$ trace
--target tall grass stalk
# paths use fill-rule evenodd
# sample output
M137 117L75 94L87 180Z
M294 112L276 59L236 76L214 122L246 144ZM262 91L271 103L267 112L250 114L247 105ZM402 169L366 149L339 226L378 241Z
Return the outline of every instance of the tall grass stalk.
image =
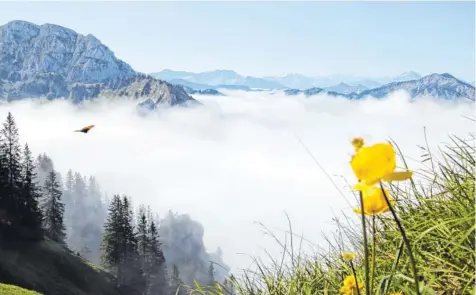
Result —
M364 287L372 290L375 295L386 295L400 291L404 294L415 294L414 286L419 281L412 265L418 265L418 273L422 278L418 291L422 295L474 295L476 279L476 222L475 213L476 137L472 132L466 140L451 136L448 144L441 147L437 154L430 152L427 147L422 147L424 168L414 172L415 176L407 186L402 187L391 184L387 187L396 203L391 209L399 219L399 226L392 215L377 216L371 234L376 235L375 248L372 252L375 267L372 271L373 282ZM239 295L337 295L345 277L354 274L356 279L365 275L363 235L358 216L349 213L340 218L335 218L336 230L333 234L324 236L325 244L314 253L296 253L293 249L288 247L289 241L281 244L283 248L283 257L268 264L256 258L256 269L245 270L243 276L237 279L235 290ZM348 249L353 249L357 257L351 264L344 262L341 253ZM410 242L414 253L413 262L399 228L404 229L406 239ZM227 295L231 294L219 289L208 294ZM397 145L398 153L407 167L407 162ZM286 234L292 239L297 236L290 229ZM284 256L292 262L284 263Z

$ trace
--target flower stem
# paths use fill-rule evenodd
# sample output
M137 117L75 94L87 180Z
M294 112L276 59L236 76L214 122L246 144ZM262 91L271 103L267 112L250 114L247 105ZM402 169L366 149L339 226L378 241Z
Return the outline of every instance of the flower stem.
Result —
M370 282L370 287L372 293L375 273L376 253L376 238L375 215L373 215L372 218L372 266Z
M357 291L357 295L360 295L360 289L359 291L358 281L354 266L352 262L353 261L350 261L350 265L353 273L354 278Z
M361 206L361 215L363 232L364 244L364 250L365 258L364 256L365 270L365 287L364 285L366 295L370 295L369 280L369 260L368 245L367 238L366 223L364 207L363 199L363 195L362 191L359 191L360 202Z
M416 264L411 248L410 243L407 237L403 227L399 220L397 215L392 206L384 189L383 186L382 182L380 180L380 187L381 189L387 204L392 214L395 221L400 232L408 253L412 270L414 276L415 284L415 290L417 295L420 295L419 284L418 275L417 271Z

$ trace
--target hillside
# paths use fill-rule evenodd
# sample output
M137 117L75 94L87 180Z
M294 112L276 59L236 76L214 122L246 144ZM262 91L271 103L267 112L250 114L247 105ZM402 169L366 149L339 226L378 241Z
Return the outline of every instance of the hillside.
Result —
M27 289L33 290L45 295L84 295L88 294L107 295L115 295L119 294L113 283L113 277L104 271L92 265L88 262L56 243L46 238L47 239L36 244L23 244L7 249L4 245L0 250L0 282L17 286ZM10 293L15 295L20 294L31 294L29 293ZM8 288L4 286L0 290Z
M7 101L28 98L44 98L48 99L63 98L71 99L77 102L104 96L130 97L140 100L151 99L156 105L163 104L172 106L185 104L189 102L196 103L181 87L176 87L168 83L134 71L131 66L116 57L112 51L95 37L89 34L85 36L77 33L71 29L52 24L37 25L26 21L16 20L8 23L0 27L0 98Z
M39 293L38 292L25 289L17 286L5 284L1 284L0 282L0 294L7 295L43 295Z

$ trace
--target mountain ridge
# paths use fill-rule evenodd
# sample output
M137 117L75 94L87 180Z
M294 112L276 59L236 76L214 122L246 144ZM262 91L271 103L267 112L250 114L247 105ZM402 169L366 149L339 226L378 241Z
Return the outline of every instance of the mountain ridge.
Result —
M392 82L405 81L417 79L423 77L418 73L411 70L392 77L376 77L372 78L356 77L345 75L335 75L316 77L307 76L297 73L290 73L274 76L255 77L242 75L232 70L225 70L221 69L202 72L176 71L170 69L167 69L150 74L154 77L168 81L177 80L181 80L183 84L188 83L193 83L200 84L202 89L209 88L216 88L217 85L231 85L272 90L275 89L299 89L303 90L315 87L324 88L338 87L342 82L353 87L375 88ZM277 83L270 85L269 82Z
M322 88L312 88L304 90L294 89L288 89L283 92L287 95L294 95L303 94L306 96L311 96L319 94L326 94L334 96L341 96L350 99L361 99L367 97L382 98L393 92L403 90L409 93L412 98L423 96L429 96L447 99L449 100L466 99L475 101L475 87L455 77L448 73L439 74L435 73L413 80L389 83L379 87L366 90L358 93L354 92L349 94L338 93L334 91L328 91Z
M92 99L104 96L109 97L115 96L120 97L128 96L137 99L153 100L155 105L165 105L172 106L179 105L198 104L198 102L186 93L184 89L142 73L136 71L127 63L117 58L111 50L92 34L83 35L65 27L48 23L40 25L21 20L15 20L0 26L0 98L7 101L26 98L44 98L49 99L64 98L79 102L86 99Z

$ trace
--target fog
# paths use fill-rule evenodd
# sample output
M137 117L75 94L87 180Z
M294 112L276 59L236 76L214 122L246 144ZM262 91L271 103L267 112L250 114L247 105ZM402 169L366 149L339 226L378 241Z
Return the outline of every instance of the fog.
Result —
M260 92L233 92L222 90L227 96L193 96L205 106L191 109L175 108L144 116L137 115L134 101L89 102L79 107L64 101L42 102L27 100L0 105L1 120L11 111L17 122L22 143L28 142L34 154L46 152L54 161L56 170L64 175L69 168L87 175L94 175L107 194L122 193L131 196L135 205L147 204L163 217L169 211L188 214L203 225L205 244L210 253L221 247L224 260L234 272L251 264L251 256L264 256L264 249L273 254L279 254L279 247L274 240L263 234L262 227L255 222L261 222L280 236L288 227L285 212L291 218L293 231L318 244L322 242L322 233L333 229L332 218L344 211L349 213L355 202L344 180L355 182L348 162L353 151L350 141L354 136L362 136L370 143L391 139L398 143L412 169L418 169L421 151L417 145L424 145L424 126L431 146L447 141L449 133L465 137L468 132L474 132L474 123L463 117L474 117L474 104L470 104L422 99L412 103L404 92L396 93L380 101L373 99L355 101L323 96L304 97ZM88 135L71 131L92 124L96 125ZM300 143L300 138L322 167L318 166ZM334 185L323 170L333 179Z

